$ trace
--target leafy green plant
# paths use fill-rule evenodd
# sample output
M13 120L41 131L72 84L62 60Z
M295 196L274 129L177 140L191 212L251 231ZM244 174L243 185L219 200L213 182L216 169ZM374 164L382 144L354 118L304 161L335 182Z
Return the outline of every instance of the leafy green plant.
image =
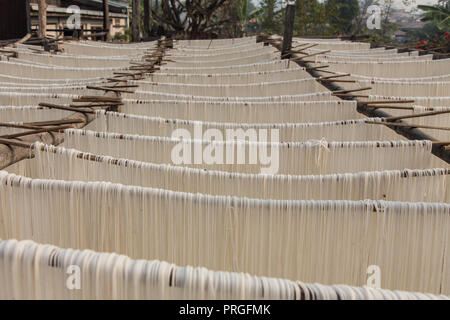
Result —
M424 13L421 20L424 22L431 22L435 24L439 30L450 30L450 10L448 2L446 5L437 5L433 6L425 5L419 5L418 8L424 11Z

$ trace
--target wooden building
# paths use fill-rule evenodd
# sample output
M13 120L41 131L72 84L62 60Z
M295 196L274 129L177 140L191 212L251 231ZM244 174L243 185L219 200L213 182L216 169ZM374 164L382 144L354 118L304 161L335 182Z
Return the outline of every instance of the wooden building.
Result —
M67 8L73 5L80 7L81 21L81 26L83 30L103 30L103 0L47 0L47 26L49 36L57 33L52 30L61 29L67 26L67 19L74 13L68 12ZM129 8L128 1L124 0L109 0L110 26L110 32L111 36L124 33L125 28L129 26L129 19L128 14ZM38 28L38 0L30 0L31 22L32 31Z
M28 0L17 0L13 1L7 0L0 0L0 40L15 39L20 38L24 36L28 33L30 27L29 20L29 13Z

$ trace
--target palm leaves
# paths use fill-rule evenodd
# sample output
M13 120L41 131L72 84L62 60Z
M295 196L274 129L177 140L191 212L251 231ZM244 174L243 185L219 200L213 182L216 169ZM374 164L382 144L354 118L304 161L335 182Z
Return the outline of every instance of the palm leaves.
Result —
M423 15L421 20L425 22L434 22L439 30L444 30L450 28L450 9L446 6L439 6L419 5L418 8L424 11Z
M237 14L241 22L246 22L248 18L248 0L239 0L241 1L237 1L236 7L237 11Z
M249 21L260 16L262 14L263 10L262 8L256 8L250 11L249 8L249 1L247 0L241 0L237 1L237 13L239 18L241 22L246 24Z

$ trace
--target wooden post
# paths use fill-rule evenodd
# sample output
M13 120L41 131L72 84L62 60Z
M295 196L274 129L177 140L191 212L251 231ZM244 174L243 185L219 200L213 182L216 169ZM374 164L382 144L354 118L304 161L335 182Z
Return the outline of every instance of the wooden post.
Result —
M109 0L103 0L103 28L105 33L106 31L106 35L104 36L104 40L107 41L110 39L110 29L109 10Z
M133 0L132 5L132 41L137 43L140 39L140 0Z
M39 0L38 2L39 12L38 16L39 20L39 36L42 38L46 38L47 18L46 14L47 6L46 0Z
M295 12L295 8L296 6L295 1L288 1L287 3L285 17L285 23L284 30L282 47L281 54L284 55L283 59L289 59L291 54L285 55L287 51L291 50L292 46L292 41L294 24Z

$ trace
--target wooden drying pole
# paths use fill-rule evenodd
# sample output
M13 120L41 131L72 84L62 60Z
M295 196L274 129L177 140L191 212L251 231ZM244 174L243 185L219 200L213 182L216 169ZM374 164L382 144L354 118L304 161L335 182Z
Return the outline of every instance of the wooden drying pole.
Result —
M293 28L294 28L295 12L296 6L295 1L288 1L286 6L285 19L285 23L284 30L282 47L281 52L282 56L286 54L287 52L291 50L292 46ZM284 57L285 58L290 58L290 54L289 54Z
M439 146L450 145L450 142L442 141L434 141L431 143L435 146Z
M402 122L391 122L394 121L400 121L404 119L414 118L424 116L430 116L440 114L446 112L432 112L394 117L384 112L378 108L369 107L366 105L358 103L358 107L357 110L362 113L369 117L383 118L386 122L383 121L383 124L385 124L390 128L399 134L411 140L428 140L432 141L432 153L436 156L440 158L450 164L450 152L444 146L450 143L445 143L437 141L430 136L421 131L418 125L417 126ZM402 124L398 126L397 124Z
M353 92L357 92L364 91L372 89L371 87L366 87L362 88L354 89L345 90L341 90L333 91L332 94L338 96L345 94L347 95ZM353 96L352 94L351 96Z
M43 127L38 127L38 128L31 131L16 133L5 135L0 136L0 138L8 139L12 139L27 136L33 135L45 132L47 133L52 132L59 132L66 129L73 128L73 125L66 125L62 126L58 126L45 128Z
M18 128L21 129L40 129L45 126L58 125L67 124L71 124L84 122L83 120L79 119L76 119L72 120L60 120L46 121L32 122L20 124L17 124L8 122L4 123L0 123L0 127Z
M39 129L20 134L15 134L14 140L3 137L0 141L0 169L3 169L19 161L30 157L30 153L29 146L35 142L40 142L48 144L58 145L64 141L64 134L61 130L73 127L74 128L81 128L95 119L95 110L87 110L50 104L44 104L44 107L66 110L75 112L62 120L36 122L23 125L27 125L39 127ZM118 98L115 93L110 92L104 97L104 101L109 99L115 101L116 103ZM56 125L56 127L45 128L45 126L51 126ZM64 124L70 124L70 126L64 126Z
M371 124L376 124L389 126L400 127L420 128L432 129L439 130L443 130L450 131L450 127L435 126L425 125L416 124L402 123L396 123L380 121L367 121L364 123Z
M315 78L320 82L343 82L352 83L356 83L356 81L354 80L348 80L336 79L338 78L347 77L351 75L349 74L335 74L335 75L323 77Z
M126 79L112 78L107 78L107 81L112 82L119 82L126 83L130 80Z
M44 131L42 132L21 137L20 141L16 139L14 144L9 141L0 141L0 164L0 169L7 167L19 161L30 157L30 151L23 147L27 144L31 144L37 141L47 144L60 144L64 139L64 134L59 132L54 132ZM64 120L76 120L73 126L76 128L81 128L85 126L85 124L91 122L94 118L94 114L86 114L74 113L63 119Z
M369 105L390 103L391 104L398 104L409 103L413 103L416 101L414 100L375 100L371 101L358 101L358 103L363 104Z
M365 105L369 108L378 109L388 109L405 110L415 110L413 109L415 108L406 106L390 105L384 105L370 104Z
M306 67L305 70L310 71L312 71L317 70L321 72L326 72L323 70L318 70L321 69L327 68L330 66L328 65L322 65L324 66L310 67ZM331 72L334 73L336 72Z
M358 104L364 105L369 108L378 109L389 109L410 110L414 110L414 108L410 106L398 106L398 104L413 103L416 101L414 100L385 100L363 101L359 101L358 99ZM397 104L395 105L390 105L392 104Z
M20 141L17 140L0 138L0 144L22 148L31 148L32 144L32 143Z
M349 74L337 74L335 75L329 76L323 77L323 76L318 78L318 80L327 80L336 78L345 77L352 76Z
M126 93L134 93L134 91L126 90L112 87L98 86L88 86L85 88L92 90L99 90L115 92Z
M294 47L293 50L294 50L301 53L302 52L304 52L304 50L312 48L317 46L320 45L316 43L314 44L304 43L306 44L302 44L299 46ZM307 45L305 48L304 45Z
M118 92L112 92L108 89L114 88L114 86L105 86L107 93L103 96L83 96L79 98L73 99L73 103L79 102L86 103L81 105L71 104L67 106L45 103L39 104L43 107L72 111L73 113L67 117L61 120L36 122L23 124L22 126L28 126L31 131L10 135L0 138L0 169L3 169L19 161L33 156L30 148L34 142L40 142L47 144L58 145L64 141L64 133L59 131L69 128L82 128L95 119L95 107L106 108L116 108L123 104ZM160 54L156 60L150 63L153 67L160 63L166 49L171 47L171 43L165 40L159 40L158 45ZM118 77L130 77L135 78L133 73L127 74ZM138 74L143 75L152 71L145 71ZM113 78L109 78L115 83L120 82ZM135 87L133 86L122 86L125 87Z
M46 107L46 108L63 110L68 111L79 112L84 114L91 113L89 114L93 114L96 112L92 110L81 109L73 108L61 105L52 104L48 103L39 103L38 105L42 107Z
M307 55L306 54L304 50L311 48L318 45L319 44L313 44L304 48L298 49L293 49L289 50L285 53L281 55L282 58L288 55L292 54L296 54L298 53Z
M70 104L69 107L74 108L96 108L94 107L107 108L114 107L116 108L124 104L121 102L119 103L99 103L81 104Z
M318 55L324 54L329 52L332 50L325 50L323 51L311 54L305 54L305 55L301 57L291 58L291 61L300 61L305 59L306 58ZM315 63L314 61L311 62Z
M369 95L358 94L344 93L343 93L332 94L340 98L348 98L352 99L357 98L369 98Z
M21 129L34 129L41 128L37 126L32 124L23 124L7 123L9 122L3 123L4 122L0 123L0 127L14 128Z
M445 110L441 111L435 111L423 113L413 114L400 116L392 117L387 117L383 119L386 121L393 121L406 119L422 117L438 115L443 114L450 113L450 110Z
M357 111L369 117L384 118L394 118L388 114L379 109L386 108L395 108L402 109L407 107L385 105L374 103L369 103L369 101L360 102L355 99L358 98L369 98L368 95L356 94L352 93L371 89L371 87L348 90L344 90L335 83L335 81L322 81L323 85L333 92L332 94L340 98L344 98L348 100L356 100L357 102ZM450 163L450 142L437 142L431 137L414 127L406 126L400 125L402 126L387 126L399 134L411 140L429 140L433 141L432 153L448 163ZM315 78L320 78L319 72L326 72L335 74L339 74L333 71L321 70L324 67L318 68L310 65L308 61L304 60L305 57L300 57L300 59L294 61L308 72ZM284 54L277 40L271 40L261 37L263 42L271 44ZM385 103L396 104L401 102L387 101L382 101ZM315 61L311 61L311 63L316 63ZM304 47L305 44L299 45Z
M82 119L66 119L68 120L61 119L63 120L59 120L41 121L26 123L23 124L25 125L41 126L60 125L65 124L84 123L84 120Z
M92 102L96 103L98 102L107 104L108 103L120 103L122 102L121 98L120 98L116 96L80 96L82 97L73 99L73 102Z

